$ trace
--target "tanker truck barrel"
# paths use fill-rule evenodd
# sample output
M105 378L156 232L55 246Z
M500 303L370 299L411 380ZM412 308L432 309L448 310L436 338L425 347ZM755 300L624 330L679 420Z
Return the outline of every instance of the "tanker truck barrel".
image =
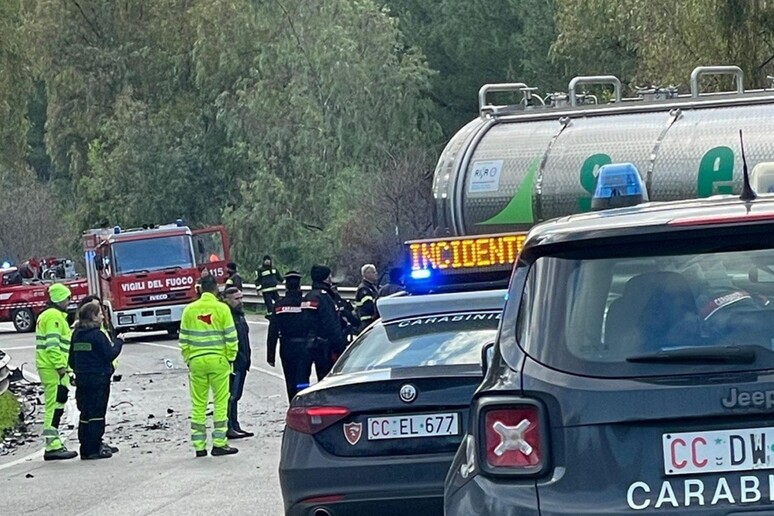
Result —
M742 186L742 166L738 135L740 129L744 131L747 158L750 167L774 160L774 90L743 90L744 76L738 67L698 67L691 75L691 92L675 95L674 87L642 89L636 98L623 98L620 82L613 76L579 77L571 80L564 103L560 92L544 97L561 101L530 105L523 98L534 90L520 83L484 86L479 92L479 115L453 136L442 153L436 167L433 186L438 234L461 235L522 231L543 220L590 210L599 167L613 163L630 163L641 171L651 202L708 197L713 195L739 193ZM735 91L708 94L698 89L701 77L718 74L735 76ZM489 105L487 95L498 91L524 92L520 104L507 106ZM592 104L592 92L580 91L584 86L613 85L613 103ZM575 98L576 107L568 106Z

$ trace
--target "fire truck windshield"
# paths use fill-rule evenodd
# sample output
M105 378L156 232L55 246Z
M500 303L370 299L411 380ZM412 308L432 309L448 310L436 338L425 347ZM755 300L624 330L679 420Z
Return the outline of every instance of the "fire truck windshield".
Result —
M174 268L194 268L194 262L190 238L189 236L179 235L139 240L116 242L113 246L113 257L115 271L117 275L160 270Z

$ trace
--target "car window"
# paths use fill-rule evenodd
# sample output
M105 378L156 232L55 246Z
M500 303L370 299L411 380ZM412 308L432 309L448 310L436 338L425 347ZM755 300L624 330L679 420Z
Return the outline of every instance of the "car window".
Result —
M698 240L647 248L636 247L628 254L619 247L610 247L610 253L597 249L539 258L531 265L516 325L519 344L534 358L553 367L584 374L617 377L735 369L765 369L774 367L774 248L758 249L745 245L719 247L717 241ZM643 355L689 348L700 350L719 346L754 346L755 360L753 364L660 363L653 361L636 363Z
M474 312L432 316L426 316L376 325L352 344L337 363L332 374L342 374L369 370L402 368L426 366L479 365L481 360L481 349L483 345L494 340L501 315L500 310L489 312Z

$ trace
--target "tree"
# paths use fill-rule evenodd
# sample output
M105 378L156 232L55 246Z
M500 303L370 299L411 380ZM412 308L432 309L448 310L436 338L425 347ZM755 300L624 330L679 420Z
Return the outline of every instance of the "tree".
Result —
M601 72L614 73L631 85L681 85L685 88L691 70L697 66L712 64L737 64L745 71L748 88L766 86L766 76L774 67L774 4L765 0L687 0L682 2L631 0L612 2L601 0L559 0L558 22L561 33L554 47L555 55L562 61L575 63L593 73ZM713 78L710 87L728 87L729 83Z
M429 64L437 73L432 77L431 94L438 109L437 116L444 130L444 140L448 139L463 125L478 115L477 102L479 88L486 83L523 82L547 92L566 86L563 70L548 58L549 50L556 36L554 17L556 7L554 0L490 0L486 2L472 2L465 0L383 0L391 13L396 17L407 44L418 48L426 55Z
M26 153L25 140L25 133L27 129L26 112L26 101L32 89L30 74L30 57L27 51L29 43L23 25L23 0L0 0L0 150L0 173L9 176L14 175L24 166Z

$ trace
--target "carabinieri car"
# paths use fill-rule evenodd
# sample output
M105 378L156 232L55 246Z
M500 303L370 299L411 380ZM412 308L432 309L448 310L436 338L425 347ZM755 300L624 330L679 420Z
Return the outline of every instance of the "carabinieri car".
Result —
M749 190L740 198L727 196L691 201L645 204L565 218L535 226L527 237L512 278L496 347L487 376L472 400L467 432L451 466L445 485L445 510L447 515L605 515L637 513L679 515L753 515L774 513L774 197L758 198Z
M423 241L411 250L414 261L441 262L454 277L436 277L417 264L411 295L393 296L377 300L381 319L370 326L340 357L331 373L317 384L299 393L292 401L288 411L282 445L279 473L286 514L324 516L393 514L442 515L443 506L443 480L468 422L467 411L474 391L482 381L482 352L494 341L505 300L505 288L516 254L523 235L481 239L479 249L493 248L482 269L469 256L467 261L476 281L474 291L429 293L432 289L448 290L460 277L460 270L465 268L454 250L461 245L461 240L434 242ZM501 271L501 281L492 281L491 264ZM500 289L480 290L499 285Z

